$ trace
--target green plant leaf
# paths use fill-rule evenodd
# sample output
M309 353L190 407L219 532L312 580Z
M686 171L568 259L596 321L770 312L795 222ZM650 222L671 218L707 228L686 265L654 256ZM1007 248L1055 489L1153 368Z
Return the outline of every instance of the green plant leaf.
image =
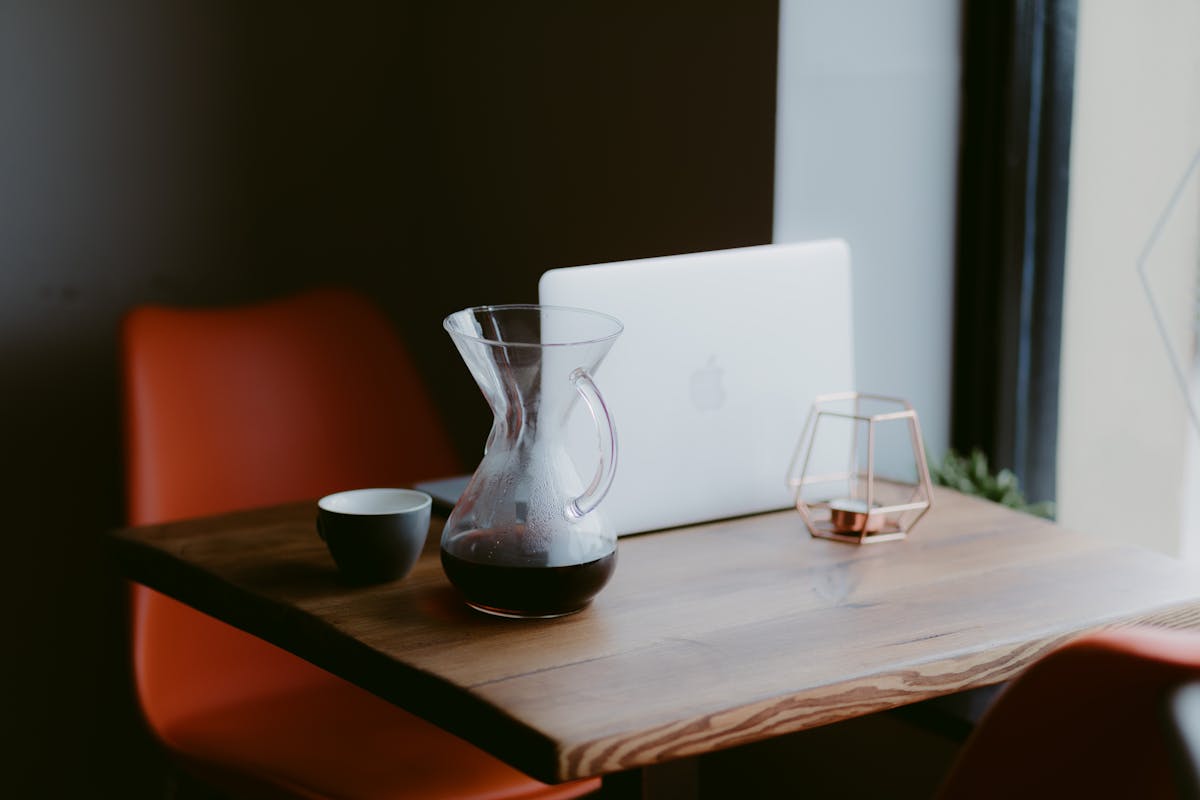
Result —
M952 449L947 451L940 464L931 466L930 474L936 484L950 487L965 494L976 496L999 503L1013 509L1050 519L1054 518L1055 506L1050 502L1028 503L1021 490L1018 477L1009 469L1001 469L995 476L990 472L986 455L979 449L973 449L969 456L962 456Z

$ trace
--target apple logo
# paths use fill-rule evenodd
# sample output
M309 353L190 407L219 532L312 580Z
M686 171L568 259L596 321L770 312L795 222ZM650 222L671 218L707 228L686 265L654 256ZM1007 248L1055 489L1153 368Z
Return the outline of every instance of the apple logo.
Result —
M690 378L691 397L693 405L700 411L712 411L720 408L725 403L725 393L722 383L724 370L716 365L716 356L712 355L705 366L694 371Z

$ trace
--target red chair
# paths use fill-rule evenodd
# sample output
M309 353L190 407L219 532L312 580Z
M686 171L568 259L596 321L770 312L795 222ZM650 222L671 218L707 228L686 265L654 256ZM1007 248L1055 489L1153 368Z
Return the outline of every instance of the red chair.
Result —
M458 471L448 438L403 346L378 310L362 297L346 291L320 290L257 306L220 310L136 309L125 318L122 334L129 523L145 524L309 498L353 487L401 485ZM537 782L465 742L284 651L137 584L132 590L132 645L137 694L149 727L182 768L220 789L242 796L321 798L455 798L545 800L576 797L600 788L599 779L552 786Z
M960 798L1136 798L1148 800L1180 797L1165 707L1172 689L1200 676L1200 633L1153 628L1113 629L1081 637L1036 662L1002 693L965 744L939 796L945 800Z

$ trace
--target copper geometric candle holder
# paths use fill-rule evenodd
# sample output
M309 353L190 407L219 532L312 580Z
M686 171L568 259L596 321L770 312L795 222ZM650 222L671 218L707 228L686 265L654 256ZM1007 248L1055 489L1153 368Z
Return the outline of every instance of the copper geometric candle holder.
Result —
M932 489L918 417L911 405L904 399L854 392L817 396L810 411L789 468L788 484L794 488L796 507L813 537L858 544L903 540L932 505Z

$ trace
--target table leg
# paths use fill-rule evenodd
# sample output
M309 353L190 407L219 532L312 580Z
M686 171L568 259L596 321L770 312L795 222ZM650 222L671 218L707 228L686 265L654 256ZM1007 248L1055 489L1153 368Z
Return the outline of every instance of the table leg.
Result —
M642 800L698 800L700 793L700 779L699 758L685 758L642 768Z
M601 800L698 800L700 795L699 758L685 758L622 773L605 776L600 796Z

